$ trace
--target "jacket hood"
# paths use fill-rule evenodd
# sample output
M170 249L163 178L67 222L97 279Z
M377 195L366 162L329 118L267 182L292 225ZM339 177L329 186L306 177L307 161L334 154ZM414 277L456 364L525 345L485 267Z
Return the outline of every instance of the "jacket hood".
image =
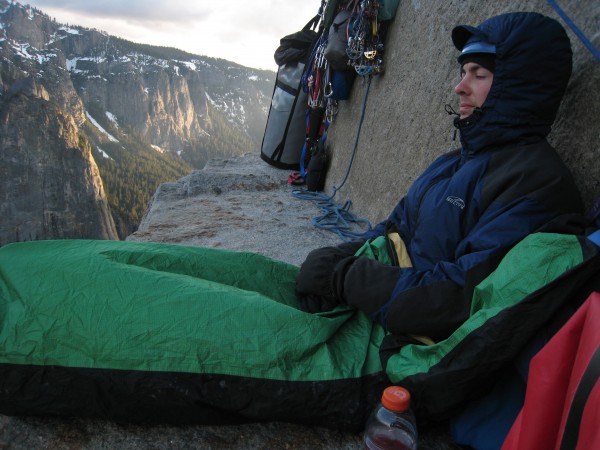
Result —
M492 17L476 27L464 25L456 27L452 32L453 43L460 51L473 34L497 46L493 84L480 112L476 110L470 117L455 121L455 126L459 129L464 152L471 154L490 147L503 146L508 144L536 142L548 136L572 71L572 52L569 39L563 27L554 19L532 12L517 12Z

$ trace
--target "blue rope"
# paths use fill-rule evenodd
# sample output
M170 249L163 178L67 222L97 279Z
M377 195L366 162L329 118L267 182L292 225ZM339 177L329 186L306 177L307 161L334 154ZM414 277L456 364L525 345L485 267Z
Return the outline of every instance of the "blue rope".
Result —
M315 201L317 206L321 209L322 214L311 219L311 223L316 228L332 232L338 235L342 240L346 242L361 238L365 233L371 229L371 225L367 219L358 218L349 211L351 206L351 201L347 200L344 205L340 205L334 201L332 196L329 196L321 192L310 191L303 189L296 189L291 193L295 198L303 200L310 200Z
M333 187L333 193L329 196L320 192L309 191L305 189L297 189L292 191L292 195L298 199L316 201L323 214L312 219L311 223L317 228L333 232L337 234L343 241L349 241L361 238L367 232L371 229L371 223L366 219L358 218L349 211L351 206L351 201L347 200L344 205L340 205L333 200L337 192L343 187L347 180L356 154L361 130L364 119L368 94L370 89L371 79L369 75L358 127L351 158L345 175L339 187Z
M549 5L554 8L559 15L565 22L573 31L579 38L582 42L595 57L600 62L600 52L594 46L587 38L583 32L578 28L570 18L557 4L554 0L547 0Z
M358 145L360 135L365 114L368 95L370 90L371 80L371 76L368 76L367 81L367 87L365 93L360 117L357 132L351 157L345 176L340 186L338 187L333 186L333 192L332 197L341 189L346 182L349 176L350 171L355 157Z

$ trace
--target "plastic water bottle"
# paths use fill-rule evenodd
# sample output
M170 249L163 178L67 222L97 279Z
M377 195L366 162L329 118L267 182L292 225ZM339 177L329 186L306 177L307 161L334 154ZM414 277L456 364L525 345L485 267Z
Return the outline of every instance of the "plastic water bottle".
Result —
M416 423L414 415L410 407L410 393L404 388L397 386L390 386L384 390L382 397L381 402L371 415L367 422L363 442L363 448L371 450L386 450L390 449L399 450L416 450L418 437Z

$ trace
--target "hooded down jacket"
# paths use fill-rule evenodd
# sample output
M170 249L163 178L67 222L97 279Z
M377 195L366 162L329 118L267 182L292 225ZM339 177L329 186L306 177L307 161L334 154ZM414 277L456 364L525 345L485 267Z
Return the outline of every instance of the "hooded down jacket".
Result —
M412 268L391 267L370 259L352 256L347 263L337 265L346 273L333 275L343 279L340 295L344 302L365 312L390 332L397 335L412 334L426 335L436 340L446 338L468 317L473 287L493 271L505 253L526 236L560 215L583 212L580 196L572 176L556 152L546 141L570 76L572 56L569 39L561 25L555 20L536 13L510 13L491 18L477 27L461 26L455 28L452 35L455 46L460 50L471 35L478 35L496 46L494 80L483 106L465 119L454 119L460 134L462 149L440 156L415 182L387 219L374 228L366 237L371 238L384 235L391 230L397 231L405 244L412 263Z

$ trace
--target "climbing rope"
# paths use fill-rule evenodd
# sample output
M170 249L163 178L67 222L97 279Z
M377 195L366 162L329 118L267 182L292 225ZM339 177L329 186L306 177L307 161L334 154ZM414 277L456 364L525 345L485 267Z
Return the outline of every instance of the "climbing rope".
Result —
M347 242L361 238L365 233L371 229L371 225L367 219L358 218L349 211L351 206L351 201L347 200L343 206L334 201L332 196L328 196L321 192L316 192L304 190L293 190L292 195L298 199L315 201L316 206L321 209L322 214L311 219L311 223L317 228L332 232L338 235L342 240Z
M353 149L351 157L344 177L338 188L334 185L332 194L328 195L324 193L305 189L296 189L292 191L292 195L298 199L315 201L317 206L321 209L322 214L312 219L311 223L317 228L336 233L343 241L349 241L361 238L367 232L371 229L371 223L366 219L357 217L350 212L351 204L349 199L342 206L334 201L334 197L347 181L356 155L360 135L365 115L366 105L370 89L371 78L369 75L366 82L366 88Z
M600 61L600 53L586 36L575 24L571 19L558 5L554 0L547 0L549 5L555 9L555 10L564 21L568 25L597 60Z

